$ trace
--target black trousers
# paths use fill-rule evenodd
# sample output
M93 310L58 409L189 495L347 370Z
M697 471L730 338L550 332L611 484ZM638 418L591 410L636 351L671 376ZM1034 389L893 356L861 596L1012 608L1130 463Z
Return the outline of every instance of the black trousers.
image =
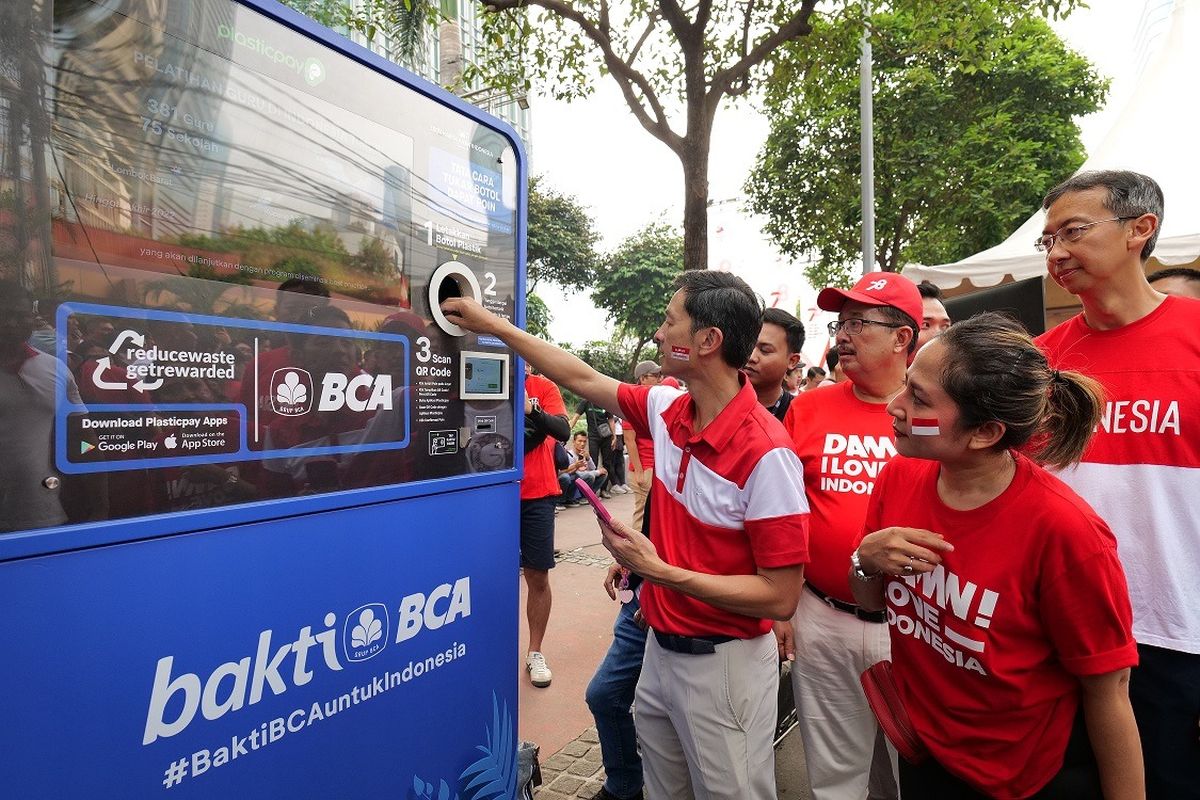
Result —
M1139 666L1131 671L1130 697L1141 738L1146 774L1148 800L1196 800L1200 796L1200 730L1197 726L1200 719L1200 655L1139 644Z
M1063 767L1044 788L1032 796L1030 800L1101 800L1102 795L1096 761L1088 738L1081 710L1076 717L1064 757ZM950 773L937 761L930 759L920 765L913 765L900 758L899 771L901 796L908 800L988 800L989 796L980 792Z
M619 435L616 439L616 447L610 449L609 454L611 465L609 468L612 485L624 485L626 482L625 452L624 441ZM603 446L607 447L607 443Z
M597 467L603 466L607 472L606 476L598 482L594 490L598 493L607 489L612 483L613 468L611 463L613 450L609 446L609 439L594 438L589 436L588 444L589 448L589 453Z

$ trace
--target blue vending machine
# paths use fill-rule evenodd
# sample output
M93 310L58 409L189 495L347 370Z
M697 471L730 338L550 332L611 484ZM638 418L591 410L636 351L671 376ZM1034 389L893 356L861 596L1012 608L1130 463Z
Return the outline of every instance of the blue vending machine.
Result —
M469 293L498 314L523 322L525 167L522 145L513 129L269 0L35 0L0 4L0 622L0 709L0 795L9 798L511 798L515 792L518 600L519 363L501 342L462 331L439 314L439 300Z

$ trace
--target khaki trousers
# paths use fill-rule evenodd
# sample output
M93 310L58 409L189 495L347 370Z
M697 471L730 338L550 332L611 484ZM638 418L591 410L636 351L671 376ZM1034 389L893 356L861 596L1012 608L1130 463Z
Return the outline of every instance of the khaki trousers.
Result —
M652 469L635 472L631 469L628 475L628 483L634 494L634 506L632 526L637 531L642 531L643 515L647 497L652 485L654 473Z
M859 677L871 665L890 656L889 625L863 621L843 611L833 609L804 588L793 621L796 659L791 672L800 732L804 744L813 800L861 800L865 797L893 800L898 797L897 754L883 735L863 693Z
M636 692L635 724L642 755L646 798L659 800L777 800L772 741L777 715L778 661L774 637L771 633L754 639L733 641L716 645L714 654L695 655L675 653L661 648L652 633L648 636L643 668Z

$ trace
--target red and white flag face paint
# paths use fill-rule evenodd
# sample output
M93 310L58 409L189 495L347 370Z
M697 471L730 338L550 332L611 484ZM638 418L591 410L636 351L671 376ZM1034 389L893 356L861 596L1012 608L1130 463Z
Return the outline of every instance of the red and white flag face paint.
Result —
M679 346L671 346L671 357L676 360L686 361L690 360L690 348Z
M936 436L940 435L940 428L938 419L934 418L912 418L910 428L910 435L915 436Z

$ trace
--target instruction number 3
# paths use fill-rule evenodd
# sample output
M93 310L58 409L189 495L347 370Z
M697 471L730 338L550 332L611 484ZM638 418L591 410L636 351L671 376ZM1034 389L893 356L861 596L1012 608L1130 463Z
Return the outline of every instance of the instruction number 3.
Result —
M431 341L428 337L422 336L415 341L419 348L415 354L418 361L422 363L426 363L430 361L432 353L431 350Z

